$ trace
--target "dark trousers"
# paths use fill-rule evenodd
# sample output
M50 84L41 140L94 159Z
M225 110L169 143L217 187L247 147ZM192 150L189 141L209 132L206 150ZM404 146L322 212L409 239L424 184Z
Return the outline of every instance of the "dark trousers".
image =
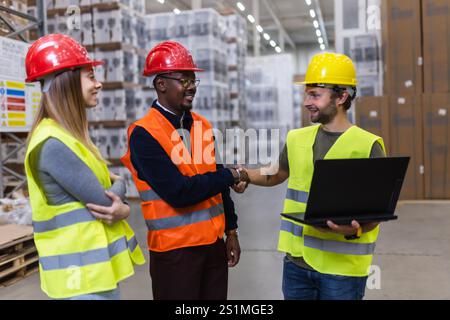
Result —
M155 300L223 300L227 299L228 274L228 268L225 243L222 239L218 239L214 244L183 248L173 250L166 252L158 252L150 251L150 273L152 280L152 284L153 296Z

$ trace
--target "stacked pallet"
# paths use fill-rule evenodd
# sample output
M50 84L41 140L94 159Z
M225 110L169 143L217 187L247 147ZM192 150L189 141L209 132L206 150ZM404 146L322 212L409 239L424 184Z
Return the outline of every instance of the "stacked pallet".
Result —
M9 286L32 274L38 272L38 254L34 243L32 227L15 225L0 225L0 286Z
M245 128L246 124L245 93L245 62L247 54L247 22L241 15L235 12L230 12L228 13L223 13L226 24L227 61L228 71L228 81L230 96L229 118L227 119L231 122L228 127L233 126L239 128Z
M247 122L248 128L263 129L278 129L282 145L288 131L294 127L294 113L292 84L294 65L293 57L289 54L276 54L256 57L248 57L246 60L245 72L246 78L246 87L245 89L247 98L246 102L247 118Z

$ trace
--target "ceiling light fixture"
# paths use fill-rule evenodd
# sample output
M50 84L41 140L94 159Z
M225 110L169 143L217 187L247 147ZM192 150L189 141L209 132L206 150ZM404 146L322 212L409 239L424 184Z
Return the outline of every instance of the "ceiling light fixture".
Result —
M239 9L242 11L245 11L245 7L241 2L237 2L236 5L238 8Z

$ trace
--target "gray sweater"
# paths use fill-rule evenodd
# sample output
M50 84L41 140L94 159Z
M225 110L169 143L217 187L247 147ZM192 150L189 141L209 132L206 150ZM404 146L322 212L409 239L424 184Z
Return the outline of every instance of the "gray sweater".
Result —
M60 205L71 202L81 202L85 204L90 203L104 206L108 206L112 205L112 200L105 194L105 190L92 171L77 155L58 139L50 138L43 143L41 147L32 151L39 153L35 159L38 159L36 166L38 174L38 184L42 187L50 205ZM109 190L113 192L123 200L125 196L126 188L124 180L120 179L114 183Z

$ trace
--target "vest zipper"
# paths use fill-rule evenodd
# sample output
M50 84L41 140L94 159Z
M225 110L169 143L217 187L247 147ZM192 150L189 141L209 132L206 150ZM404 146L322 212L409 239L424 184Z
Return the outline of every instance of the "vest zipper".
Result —
M186 144L187 142L186 138L184 134L183 120L184 120L185 113L184 111L180 120L180 124L181 130L183 137L183 142L184 142L187 149L189 150L189 149ZM208 210L208 214L210 217L210 219L213 223L214 224L212 215L211 214L210 210ZM191 160L193 155L191 153Z
M182 130L183 128L183 122L185 114L185 113L184 111L180 119L180 126Z
M186 137L184 131L184 126L183 124L185 113L184 111L180 120L180 128L182 136L183 142L187 150L189 150L188 145L187 146L188 140L187 142ZM192 155L191 156L192 158Z

